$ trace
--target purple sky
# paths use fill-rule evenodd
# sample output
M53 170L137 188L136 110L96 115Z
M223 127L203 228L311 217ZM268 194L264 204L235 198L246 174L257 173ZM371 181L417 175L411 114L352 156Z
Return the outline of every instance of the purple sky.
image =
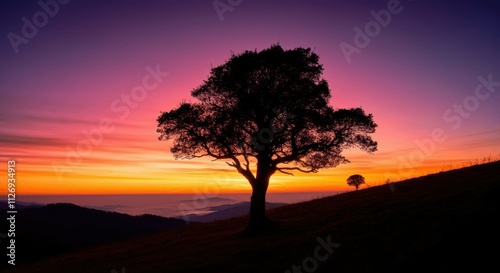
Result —
M169 110L190 97L190 91L207 78L211 67L224 63L232 52L266 48L278 42L286 49L310 46L319 56L332 92L331 104L336 108L361 107L373 115L379 127L373 138L379 142L379 151L372 155L348 151L351 164L322 172L312 179L311 190L336 189L345 186L345 178L353 172L361 171L374 183L415 175L447 165L490 155L496 157L500 156L500 34L500 4L496 1L343 1L219 1L219 8L230 7L228 11L218 13L212 1L68 1L42 0L53 16L48 15L37 1L0 1L0 93L0 157L2 161L14 159L18 161L19 175L25 182L23 190L27 193L60 193L133 192L141 188L146 192L185 192L203 183L204 175L212 170L233 172L222 162L213 164L208 160L174 161L167 142L157 142L156 118L161 111ZM82 132L95 130L103 119L111 121L113 128L90 152L68 160L68 149L76 149L86 138ZM148 68L167 72L144 97L129 104L122 102L123 95L130 95L133 88L142 85ZM275 190L306 190L297 177L277 176ZM234 175L229 191L248 191L248 184ZM356 27L366 34L366 26L373 35L364 44L356 43ZM34 20L40 25L35 33L23 34L24 17L32 24ZM385 27L375 22L372 13L392 15ZM435 128L447 137L445 141L428 144ZM346 57L340 45L348 45L357 52ZM489 88L478 87L481 78L493 82ZM417 142L425 144L420 149Z

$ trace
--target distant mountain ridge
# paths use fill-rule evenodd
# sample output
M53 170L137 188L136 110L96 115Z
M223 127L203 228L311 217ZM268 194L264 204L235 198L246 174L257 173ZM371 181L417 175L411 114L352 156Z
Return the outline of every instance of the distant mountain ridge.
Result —
M234 217L242 216L248 214L250 209L250 202L241 202L234 204L227 204L209 207L205 210L215 211L207 214L199 215L195 214L191 214L180 216L175 217L190 222L210 222L219 220L228 219ZM270 209L280 207L289 204L285 203L276 203L266 202L266 209Z
M209 202L233 202L233 203L237 202L236 200L228 198L218 197L206 197L201 200L205 202L211 201ZM189 202L189 203L193 202L193 199L187 199L185 200L181 200L177 202L180 203L184 203Z
M183 227L188 224L184 220L173 218L168 218L147 214L136 216L114 212L110 212L87 208L68 203L58 203L43 206L37 205L27 206L23 204L16 204L17 211L16 218L16 246L19 263L63 253L84 247L128 239L147 234L165 230ZM6 205L1 209L5 212Z
M46 205L38 203L30 202L22 202L16 201L15 204L15 209L17 210L24 209L32 207L39 207L44 206ZM7 210L9 203L5 200L0 200L0 210Z

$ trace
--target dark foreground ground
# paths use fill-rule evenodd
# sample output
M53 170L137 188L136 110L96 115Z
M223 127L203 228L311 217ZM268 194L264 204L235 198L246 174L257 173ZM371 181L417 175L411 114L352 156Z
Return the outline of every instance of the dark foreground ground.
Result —
M490 266L497 269L497 254L499 225L495 223L500 214L500 161L427 176L393 184L394 188L386 185L278 208L270 211L269 216L278 222L268 233L259 235L244 235L242 231L248 218L243 217L209 223L191 225L184 228L160 232L135 239L87 249L26 265L17 265L6 272L127 272L361 272L453 272L468 270L483 272Z

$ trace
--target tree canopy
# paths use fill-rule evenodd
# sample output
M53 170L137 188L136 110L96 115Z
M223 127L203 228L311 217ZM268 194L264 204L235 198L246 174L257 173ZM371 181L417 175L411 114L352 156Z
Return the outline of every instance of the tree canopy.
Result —
M343 150L356 147L370 153L377 151L377 144L370 136L377 126L371 114L366 114L362 108L335 109L329 105L330 91L328 84L322 77L323 67L319 62L319 56L309 48L296 48L292 50L285 50L279 45L274 45L261 51L246 51L237 55L233 54L227 62L211 69L210 76L198 87L191 92L196 102L182 102L177 108L161 113L157 120L160 141L173 139L171 151L176 159L190 159L202 157L210 157L216 160L224 160L230 166L234 168L248 180L253 189L252 206L257 205L253 201L259 194L259 211L268 187L269 179L276 171L289 174L294 171L314 173L323 168L329 168L349 162L342 154ZM251 207L251 218L267 218L253 213Z

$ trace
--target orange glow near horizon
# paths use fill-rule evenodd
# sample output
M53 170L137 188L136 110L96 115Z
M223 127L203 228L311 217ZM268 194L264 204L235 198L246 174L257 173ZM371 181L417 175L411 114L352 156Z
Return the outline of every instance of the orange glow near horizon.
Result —
M374 24L370 11L386 8L375 1L318 1L314 4L304 1L292 1L286 5L274 0L264 5L250 0L227 14L223 23L208 0L196 4L186 1L123 1L118 5L97 5L92 1L79 1L78 5L70 4L28 43L17 40L19 52L4 38L0 53L2 59L0 87L0 157L0 200L7 195L7 160L16 160L16 195L24 195L204 193L251 193L251 187L243 177L223 161L212 161L208 158L175 161L169 149L172 142L158 141L156 121L161 112L173 110L183 101L194 101L190 92L210 76L211 69L225 63L232 55L251 50L261 51L277 43L284 49L309 48L318 55L323 71L322 77L328 84L331 94L329 105L335 109L361 107L379 125L372 137L379 149L372 155L353 149L344 152L351 163L309 174L295 172L293 176L277 173L271 177L269 192L314 192L354 190L345 183L351 174L363 174L369 186L384 184L386 180L395 181L465 166L468 161L490 156L495 159L500 158L500 88L498 16L489 11L491 4L439 4L405 3L403 13L397 16L362 48L354 48L363 38L353 30ZM20 19L33 13L36 5L29 6L22 1L1 1L7 5L0 26L4 33L19 33L23 27ZM348 57L340 45L345 42L353 47Z
M17 160L16 167L17 193L24 195L74 195L141 194L214 194L251 193L251 187L247 181L231 167L220 161L213 162L207 158L188 160L173 160L168 151L155 151L150 154L136 154L136 158L151 157L149 162L135 163L131 161L126 164L120 164L110 165L108 160L83 161L70 172L58 177L55 172L51 172L36 165L42 163L38 160L29 161ZM342 165L329 169L323 169L316 173L307 173L295 172L293 176L280 173L272 175L268 192L272 193L289 192L332 192L353 190L350 186L346 185L346 179L349 175L357 173L363 175L367 183L360 188L384 184L387 179L393 182L446 170L465 166L469 160L452 160L433 158L435 160L401 171L391 166L395 160L374 154L370 155L355 151L350 158L352 163ZM95 153L97 157L104 158L105 155ZM2 195L6 196L7 190L3 188ZM6 172L2 169L2 175L6 176ZM143 170L155 170L148 173Z
M74 157L75 151L85 138L78 134L60 144L17 142L11 149L16 151L16 155L4 160L16 160L16 192L20 195L49 195L142 194L251 193L251 186L234 168L230 167L223 161L213 161L209 158L201 158L189 160L175 160L169 150L170 142L158 141L156 133L150 128L155 128L154 117L146 116L147 123L141 126L134 124L115 124L118 128L113 134L104 136L101 145L92 146L90 151L78 158ZM384 125L389 122L379 119L375 121L380 125L373 137L379 144L378 151L371 155L355 149L343 152L350 163L312 173L294 172L293 176L277 172L271 178L268 192L328 192L352 190L346 183L347 177L353 174L360 174L365 177L367 186L382 185L388 178L392 182L437 172L444 169L463 167L469 161L487 156L497 159L498 155L487 153L498 148L498 144L490 139L483 140L482 147L459 152L454 148L461 143L453 139L422 150L414 144L415 140L411 138L402 140L391 137L393 129ZM0 170L1 177L6 177L6 167ZM0 192L6 197L7 188L2 186ZM425 154L430 148L435 152L431 154ZM425 139L426 135L416 139Z

